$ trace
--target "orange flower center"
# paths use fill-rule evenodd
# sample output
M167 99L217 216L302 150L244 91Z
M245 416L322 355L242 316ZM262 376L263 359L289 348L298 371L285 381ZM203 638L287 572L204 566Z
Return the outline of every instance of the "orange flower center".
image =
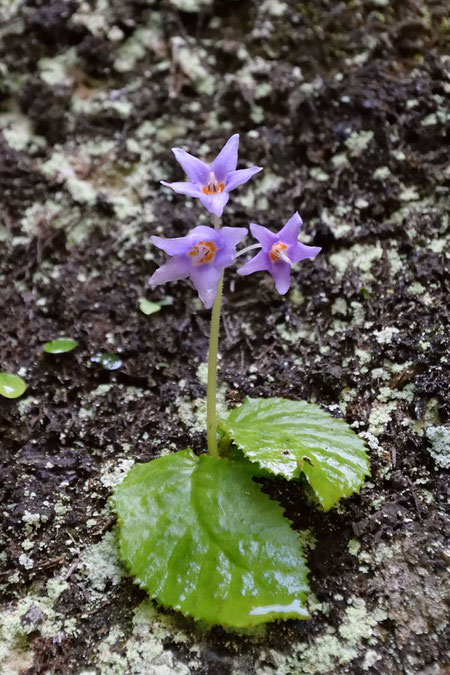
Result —
M192 249L189 251L189 255L194 259L194 264L202 264L210 262L214 259L216 252L216 248L215 244L211 241L199 241L197 245L194 245Z
M285 252L287 248L287 245L280 242L276 242L272 247L269 254L273 263L280 260L286 260L287 256Z
M209 175L208 181L206 185L202 188L203 192L208 195L221 193L224 188L224 184L219 184L215 176L214 172L211 171Z

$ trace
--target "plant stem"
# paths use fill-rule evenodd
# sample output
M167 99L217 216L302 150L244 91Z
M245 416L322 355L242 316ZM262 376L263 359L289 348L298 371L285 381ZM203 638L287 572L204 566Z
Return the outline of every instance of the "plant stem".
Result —
M208 362L207 395L207 438L208 454L215 457L219 456L217 441L217 425L216 402L217 380L217 366L218 344L223 283L223 272L218 284L217 293L212 309L209 347ZM214 215L214 226L217 230L220 226L220 219Z
M207 436L208 454L215 457L219 456L217 444L217 427L216 404L217 374L217 360L221 305L223 282L223 273L218 284L217 294L212 309L210 339L209 344L208 367L207 392Z
M258 244L253 244L248 246L241 250L236 254L236 258L248 252L249 251L256 249L261 248L261 244L257 243Z

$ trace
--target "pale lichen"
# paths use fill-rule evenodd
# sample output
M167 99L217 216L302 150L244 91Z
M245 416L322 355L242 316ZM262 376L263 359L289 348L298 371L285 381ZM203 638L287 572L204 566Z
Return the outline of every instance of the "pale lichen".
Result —
M426 435L430 443L428 450L430 454L433 458L437 466L444 469L450 469L450 426L431 426L426 431Z
M173 616L160 613L150 600L146 600L135 609L133 618L131 635L126 637L119 626L112 626L108 636L96 648L96 664L102 675L188 675L200 666L197 656L199 647L183 629L175 625ZM165 643L182 644L190 654L190 659L187 665L177 658L172 647L168 647Z
M110 531L105 534L100 542L92 545L85 550L83 554L80 566L81 573L87 578L91 592L91 596L92 600L99 599L105 591L107 585L117 586L126 573L119 559L116 535L115 531Z
M76 628L74 624L67 621L55 608L55 604L59 597L68 587L67 582L57 579L50 579L47 583L46 594L38 595L31 592L15 604L5 607L0 616L0 667L3 675L17 675L19 671L18 664L22 667L33 662L33 653L29 645L28 636L36 632L44 638L55 638L60 630L70 634L76 634Z

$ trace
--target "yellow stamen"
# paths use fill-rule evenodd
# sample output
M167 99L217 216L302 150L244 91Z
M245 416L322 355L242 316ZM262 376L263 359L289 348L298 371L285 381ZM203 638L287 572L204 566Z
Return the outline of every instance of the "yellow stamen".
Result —
M283 260L290 263L291 262L287 256L285 252L287 248L287 245L280 242L276 242L272 247L269 254L272 262L277 262L275 261Z
M189 255L195 259L194 262L196 264L202 264L210 262L214 259L216 252L216 248L215 244L211 241L199 241L198 244L193 246L193 248L189 251Z
M209 175L208 181L206 185L202 188L203 192L208 195L221 193L224 188L224 184L219 184L215 176L214 172L211 171Z

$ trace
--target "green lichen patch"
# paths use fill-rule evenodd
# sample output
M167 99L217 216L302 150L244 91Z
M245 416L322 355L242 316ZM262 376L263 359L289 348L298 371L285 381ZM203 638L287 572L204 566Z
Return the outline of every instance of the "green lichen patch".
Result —
M446 426L431 426L426 431L426 435L430 443L429 451L437 466L444 469L450 469L450 427Z

